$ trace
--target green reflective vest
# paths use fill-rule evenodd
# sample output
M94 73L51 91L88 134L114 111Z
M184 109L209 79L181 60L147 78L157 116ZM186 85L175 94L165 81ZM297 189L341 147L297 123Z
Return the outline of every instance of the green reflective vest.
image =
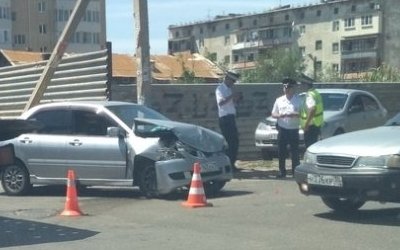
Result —
M306 98L310 96L315 100L316 104L316 111L314 116L310 125L314 125L320 128L323 124L323 105L322 98L318 91L314 89L310 89L307 93L300 111L300 124L301 128L304 128L307 119L307 115L308 111L306 103Z

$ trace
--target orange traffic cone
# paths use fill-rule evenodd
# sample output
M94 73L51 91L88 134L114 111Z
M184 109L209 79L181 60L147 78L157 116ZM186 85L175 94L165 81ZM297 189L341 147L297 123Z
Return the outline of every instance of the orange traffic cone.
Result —
M67 193L64 211L60 214L63 216L78 216L82 215L82 213L79 208L77 196L77 192L75 180L75 174L74 170L68 170L67 183Z
M182 203L183 206L194 208L199 207L212 206L212 204L207 202L200 173L201 169L200 163L196 162L193 167L194 169L191 183L188 197L187 201Z

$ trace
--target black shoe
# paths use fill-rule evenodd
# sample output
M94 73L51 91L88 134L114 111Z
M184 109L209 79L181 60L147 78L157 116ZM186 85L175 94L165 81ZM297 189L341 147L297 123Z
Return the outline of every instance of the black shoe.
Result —
M237 173L241 171L242 170L238 168L234 166L233 168L232 166L232 169L233 173Z
M277 179L281 179L286 178L286 174L280 173L276 175L276 177Z

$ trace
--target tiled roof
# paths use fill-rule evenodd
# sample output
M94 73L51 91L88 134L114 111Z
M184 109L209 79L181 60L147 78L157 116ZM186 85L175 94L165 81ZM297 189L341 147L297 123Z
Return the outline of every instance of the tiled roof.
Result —
M194 73L195 77L213 79L220 79L224 72L209 60L198 54L180 53L173 55L155 55L151 56L151 62L153 69L153 78L159 80L173 80L181 77L185 69L186 69ZM136 57L132 57L127 55L113 54L113 77L136 77L137 66L136 61Z
M153 70L153 78L157 80L164 81L175 80L183 76L184 69L194 73L194 76L198 78L219 80L223 75L223 71L211 61L197 53L191 54L188 52L184 52L171 55L155 55L151 56L151 62ZM113 77L129 77L136 78L137 73L137 68L136 57L124 54L113 54L112 59ZM13 65L23 64L43 61L43 54L38 52L17 51L9 50L0 50L0 51L9 62Z
M42 53L36 52L19 51L15 50L0 50L0 51L4 56L10 63L12 65L17 65L42 61L43 61L43 57Z

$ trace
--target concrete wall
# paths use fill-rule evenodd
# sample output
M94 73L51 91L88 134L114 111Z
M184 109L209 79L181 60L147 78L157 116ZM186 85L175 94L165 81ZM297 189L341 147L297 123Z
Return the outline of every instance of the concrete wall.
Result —
M159 111L171 119L200 125L219 132L217 110L214 92L217 84L183 84L181 85L152 85L149 106ZM237 84L235 87L237 91L242 92L243 98L237 108L237 123L240 135L240 140L239 159L244 160L261 158L259 151L254 145L254 132L259 121L269 113L276 98L283 94L281 84L276 83L274 84ZM323 88L350 88L366 90L376 95L387 109L390 117L400 111L400 88L398 83L353 83L349 84L337 83L331 84L316 84L316 87ZM115 81L111 89L111 96L112 100L128 101L136 102L136 85L117 84Z

